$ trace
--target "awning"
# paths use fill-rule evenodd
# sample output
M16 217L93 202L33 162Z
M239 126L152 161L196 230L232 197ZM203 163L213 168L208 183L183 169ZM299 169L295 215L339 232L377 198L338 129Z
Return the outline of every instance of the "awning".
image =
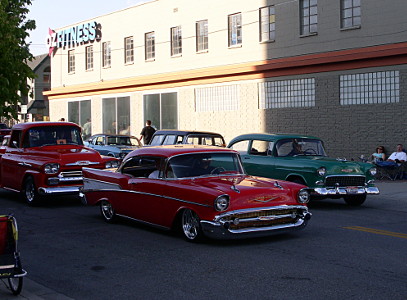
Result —
M28 105L27 113L28 112L29 114L31 110L38 109L44 109L46 108L45 101L43 100L31 100Z

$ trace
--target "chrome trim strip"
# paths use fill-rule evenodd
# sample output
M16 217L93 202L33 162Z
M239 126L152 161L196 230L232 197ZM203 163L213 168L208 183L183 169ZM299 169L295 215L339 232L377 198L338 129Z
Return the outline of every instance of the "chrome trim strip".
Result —
M162 195L149 193L144 192L132 191L122 189L118 190L112 189L83 189L82 193L83 192L86 196L86 193L95 192L110 192L114 191L115 192L132 193L136 194L145 195L173 200L189 204L213 208L213 206L195 202L193 202L177 198L170 197Z
M78 194L79 192L79 188L82 186L67 186L65 187L42 187L38 188L38 190L39 194L43 195L58 194Z
M0 266L0 269L8 269L13 268L16 266L13 264L11 265L4 265Z
M76 161L78 162L66 164L66 166L81 166L94 165L98 165L99 163L99 162L81 161Z

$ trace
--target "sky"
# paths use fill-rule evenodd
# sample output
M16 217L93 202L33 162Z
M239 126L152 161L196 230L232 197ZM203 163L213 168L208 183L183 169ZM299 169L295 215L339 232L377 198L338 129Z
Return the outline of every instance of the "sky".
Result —
M28 15L28 19L36 20L36 28L34 31L30 31L30 36L28 40L31 44L30 49L31 53L35 56L48 53L48 50L46 44L46 39L48 32L48 28L57 29L71 24L100 16L109 13L130 7L148 1L144 0L116 0L112 1L94 0L71 0L67 1L43 0L32 0L32 4L28 7L30 11Z

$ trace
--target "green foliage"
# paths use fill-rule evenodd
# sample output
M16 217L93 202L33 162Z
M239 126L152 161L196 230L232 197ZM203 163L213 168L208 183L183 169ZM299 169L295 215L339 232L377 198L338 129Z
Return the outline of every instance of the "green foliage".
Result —
M28 6L31 5L31 0L0 0L0 117L4 117L8 119L17 118L17 112L16 107L22 96L27 96L29 93L29 87L27 83L28 78L32 79L35 77L34 73L26 63L27 61L31 61L33 57L29 49L29 44L27 44L26 39L29 35L28 31L34 30L36 26L34 20L28 20L27 15L29 11Z

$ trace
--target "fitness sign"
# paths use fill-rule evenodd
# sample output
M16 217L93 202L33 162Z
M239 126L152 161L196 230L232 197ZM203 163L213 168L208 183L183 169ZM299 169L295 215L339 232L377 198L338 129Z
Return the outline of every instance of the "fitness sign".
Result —
M91 42L98 41L101 39L101 30L100 32L101 25L94 21L92 22L86 23L68 28L57 32L51 29L49 29L48 35L46 39L46 42L49 49L49 57L53 54L56 49L68 47L71 48Z

